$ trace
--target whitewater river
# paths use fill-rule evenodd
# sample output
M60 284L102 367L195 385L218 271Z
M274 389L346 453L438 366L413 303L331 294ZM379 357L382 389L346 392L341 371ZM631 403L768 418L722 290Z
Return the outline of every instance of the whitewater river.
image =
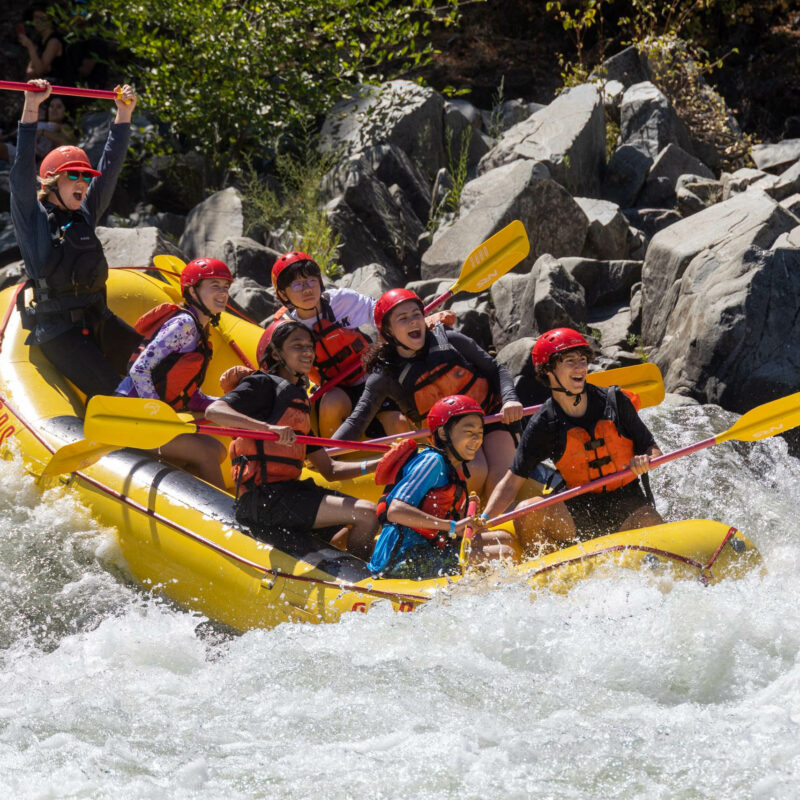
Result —
M660 510L670 519L707 516L736 526L758 543L769 571L707 588L695 582L654 582L645 575L623 571L584 582L566 596L542 593L533 598L525 585L510 585L482 594L454 594L410 615L379 608L327 626L288 625L235 637L141 590L124 577L110 531L99 526L66 489L41 494L18 461L0 462L0 796L4 798L552 798L795 798L800 796L800 586L800 462L790 457L781 438L754 445L727 443L655 471L653 483ZM666 451L726 429L736 417L712 407L665 407L643 413Z

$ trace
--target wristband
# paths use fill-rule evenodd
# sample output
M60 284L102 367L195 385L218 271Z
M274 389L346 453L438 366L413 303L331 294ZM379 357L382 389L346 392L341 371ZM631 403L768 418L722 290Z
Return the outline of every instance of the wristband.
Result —
M489 518L485 511L479 515L477 519L481 522L484 523L488 522Z
M360 466L362 475L366 475L368 470L368 464L367 460L363 460Z
M456 530L457 524L456 520L450 520L449 537L452 539L456 538Z

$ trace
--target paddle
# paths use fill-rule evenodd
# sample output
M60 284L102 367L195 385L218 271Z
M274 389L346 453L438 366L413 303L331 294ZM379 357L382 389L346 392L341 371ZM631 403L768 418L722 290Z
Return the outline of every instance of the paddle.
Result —
M459 551L459 565L463 568L467 565L469 556L471 551L471 540L473 535L473 531L471 527L467 527L462 538ZM470 495L469 502L467 509L467 517L472 517L476 512L478 503L478 499L476 495Z
M596 386L607 387L617 385L624 389L638 394L643 408L658 405L664 398L664 384L659 368L653 363L647 363L612 369L588 374L586 381ZM372 443L389 443L410 438L419 439L427 437L430 433L428 428L366 440ZM502 412L484 417L484 425L502 420ZM333 456L352 451L344 447L328 448L328 454ZM523 408L523 415L528 416L539 410L540 404Z
M121 91L103 90L78 87L52 86L52 95L58 95L91 98L109 99L113 100L121 97ZM19 91L42 92L46 89L37 86L33 86L25 82L5 81L0 81L0 89Z
M531 247L522 221L515 220L474 249L463 262L459 276L451 288L424 307L424 314L428 314L455 294L464 291L475 293L483 291L508 272L527 256ZM346 361L341 372L310 395L310 401L314 402L357 370L360 363L360 356L356 356L348 366Z
M180 275L186 265L181 259L176 256L170 255L157 255L153 257L153 262L156 268L160 270L163 274L176 275ZM236 354L245 366L251 369L255 369L252 363L239 346L226 330L221 323L216 327L223 339L231 348ZM179 281L175 281L171 280L171 284L177 283L179 289Z
M733 439L741 441L759 441L796 427L800 424L800 392L759 406L747 412L728 430L699 442L651 459L650 464L651 469L682 457ZM571 489L539 499L529 505L517 508L491 519L486 523L487 527L493 527L536 510L541 509L589 492L602 487L632 473L629 467L615 473L607 475Z

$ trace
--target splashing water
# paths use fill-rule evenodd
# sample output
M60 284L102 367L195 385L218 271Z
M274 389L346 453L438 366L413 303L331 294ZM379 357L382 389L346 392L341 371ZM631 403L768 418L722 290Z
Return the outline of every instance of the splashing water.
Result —
M652 475L659 510L669 519L700 517L719 519L738 527L758 544L769 571L709 587L692 582L660 580L626 570L582 582L566 596L542 592L532 597L527 585L511 583L481 594L452 592L410 615L377 606L368 615L348 614L335 626L289 625L235 636L134 586L124 576L112 531L100 527L67 489L40 494L18 460L0 463L0 787L13 798L479 798L795 798L800 784L800 623L796 588L800 551L795 515L800 504L800 465L780 438L755 444L730 443L670 464ZM715 407L664 407L643 413L665 452L726 429L735 418Z

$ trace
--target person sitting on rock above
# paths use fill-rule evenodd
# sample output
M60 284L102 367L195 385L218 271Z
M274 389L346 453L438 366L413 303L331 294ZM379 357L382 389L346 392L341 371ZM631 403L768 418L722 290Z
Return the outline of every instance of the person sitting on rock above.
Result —
M310 409L306 393L307 377L314 363L314 343L311 332L301 323L284 318L273 322L262 335L257 350L258 370L242 378L234 389L209 405L205 417L220 425L278 434L277 442L236 437L230 445L233 478L237 488L236 519L249 528L255 537L267 541L276 533L307 533L312 530L321 538L364 558L369 556L378 525L375 504L320 487L311 479L299 480L306 457L324 478L330 481L352 478L374 469L379 460L348 463L333 461L323 448L296 442L296 435L310 432Z
M53 25L47 6L40 3L35 3L27 9L31 16L31 21L36 32L33 39L28 37L23 26L18 26L17 35L18 41L27 51L29 60L24 74L27 80L38 78L51 78L59 80L65 78L64 42L61 35Z
M76 146L60 146L49 152L39 166L40 189L37 197L35 162L35 142L39 106L52 92L50 84L40 79L29 83L45 91L25 91L25 102L19 126L16 157L10 172L12 220L34 300L25 308L25 291L17 299L23 327L32 331L25 343L38 345L46 359L88 397L98 394L111 395L127 371L128 356L138 347L142 336L109 309L106 302L107 261L94 228L111 201L128 146L131 116L137 102L130 85L123 86L116 101L117 111L97 169L93 169L85 152Z
M466 518L468 496L464 473L466 466L479 453L483 440L483 409L473 398L462 395L454 395L438 400L429 411L428 420L434 445L417 450L417 444L410 440L403 441L382 458L375 475L376 483L389 484L377 507L382 528L368 567L373 573L382 577L422 579L460 572L459 560L460 540L468 525L476 531L471 541L470 562L475 563L494 558L518 556L515 543L507 531L480 531L480 524L472 517Z
M310 256L303 252L291 251L278 258L272 268L272 283L279 300L286 305L275 316L285 316L301 323L311 330L315 339L315 365L310 375L315 384L321 386L335 378L342 370L355 362L359 363L358 369L322 396L317 405L319 436L330 437L351 412L365 386L365 374L359 358L372 341L359 327L372 324L375 300L348 288L332 288L324 291L320 267ZM388 400L378 412L377 419L387 434L400 433L410 428L392 400Z
M335 438L357 440L387 397L393 399L407 418L421 428L426 416L436 401L453 394L465 394L475 399L487 415L502 411L503 421L487 425L483 445L470 467L469 487L487 498L510 464L515 448L515 437L511 427L522 418L523 408L516 395L510 374L470 338L438 324L429 331L423 313L423 303L417 295L406 289L393 289L381 296L375 307L375 324L382 336L382 343L371 347L366 364L369 375L364 391L351 415L335 432Z
M532 359L540 380L550 388L550 396L526 427L512 464L494 491L484 511L489 518L505 512L536 465L549 458L561 474L568 488L583 485L592 480L630 467L632 473L601 489L525 515L514 521L518 540L526 554L533 555L553 547L554 542L575 542L618 531L659 524L663 521L653 505L647 475L650 459L661 454L651 433L640 418L632 401L620 387L598 388L586 382L588 366L594 355L590 345L580 333L568 328L557 328L538 337L532 350ZM537 499L532 498L519 503L527 505Z
M229 288L233 278L226 264L214 258L199 258L188 263L179 278L185 303L183 307L170 303L161 304L141 317L134 326L145 339L138 351L131 357L129 374L117 388L117 395L161 399L178 411L203 412L216 398L205 395L200 389L212 356L212 347L209 338L209 325L216 325L227 304ZM181 434L159 449L159 453L168 461L221 488L225 486L220 466L226 457L225 447L212 437L204 434Z

